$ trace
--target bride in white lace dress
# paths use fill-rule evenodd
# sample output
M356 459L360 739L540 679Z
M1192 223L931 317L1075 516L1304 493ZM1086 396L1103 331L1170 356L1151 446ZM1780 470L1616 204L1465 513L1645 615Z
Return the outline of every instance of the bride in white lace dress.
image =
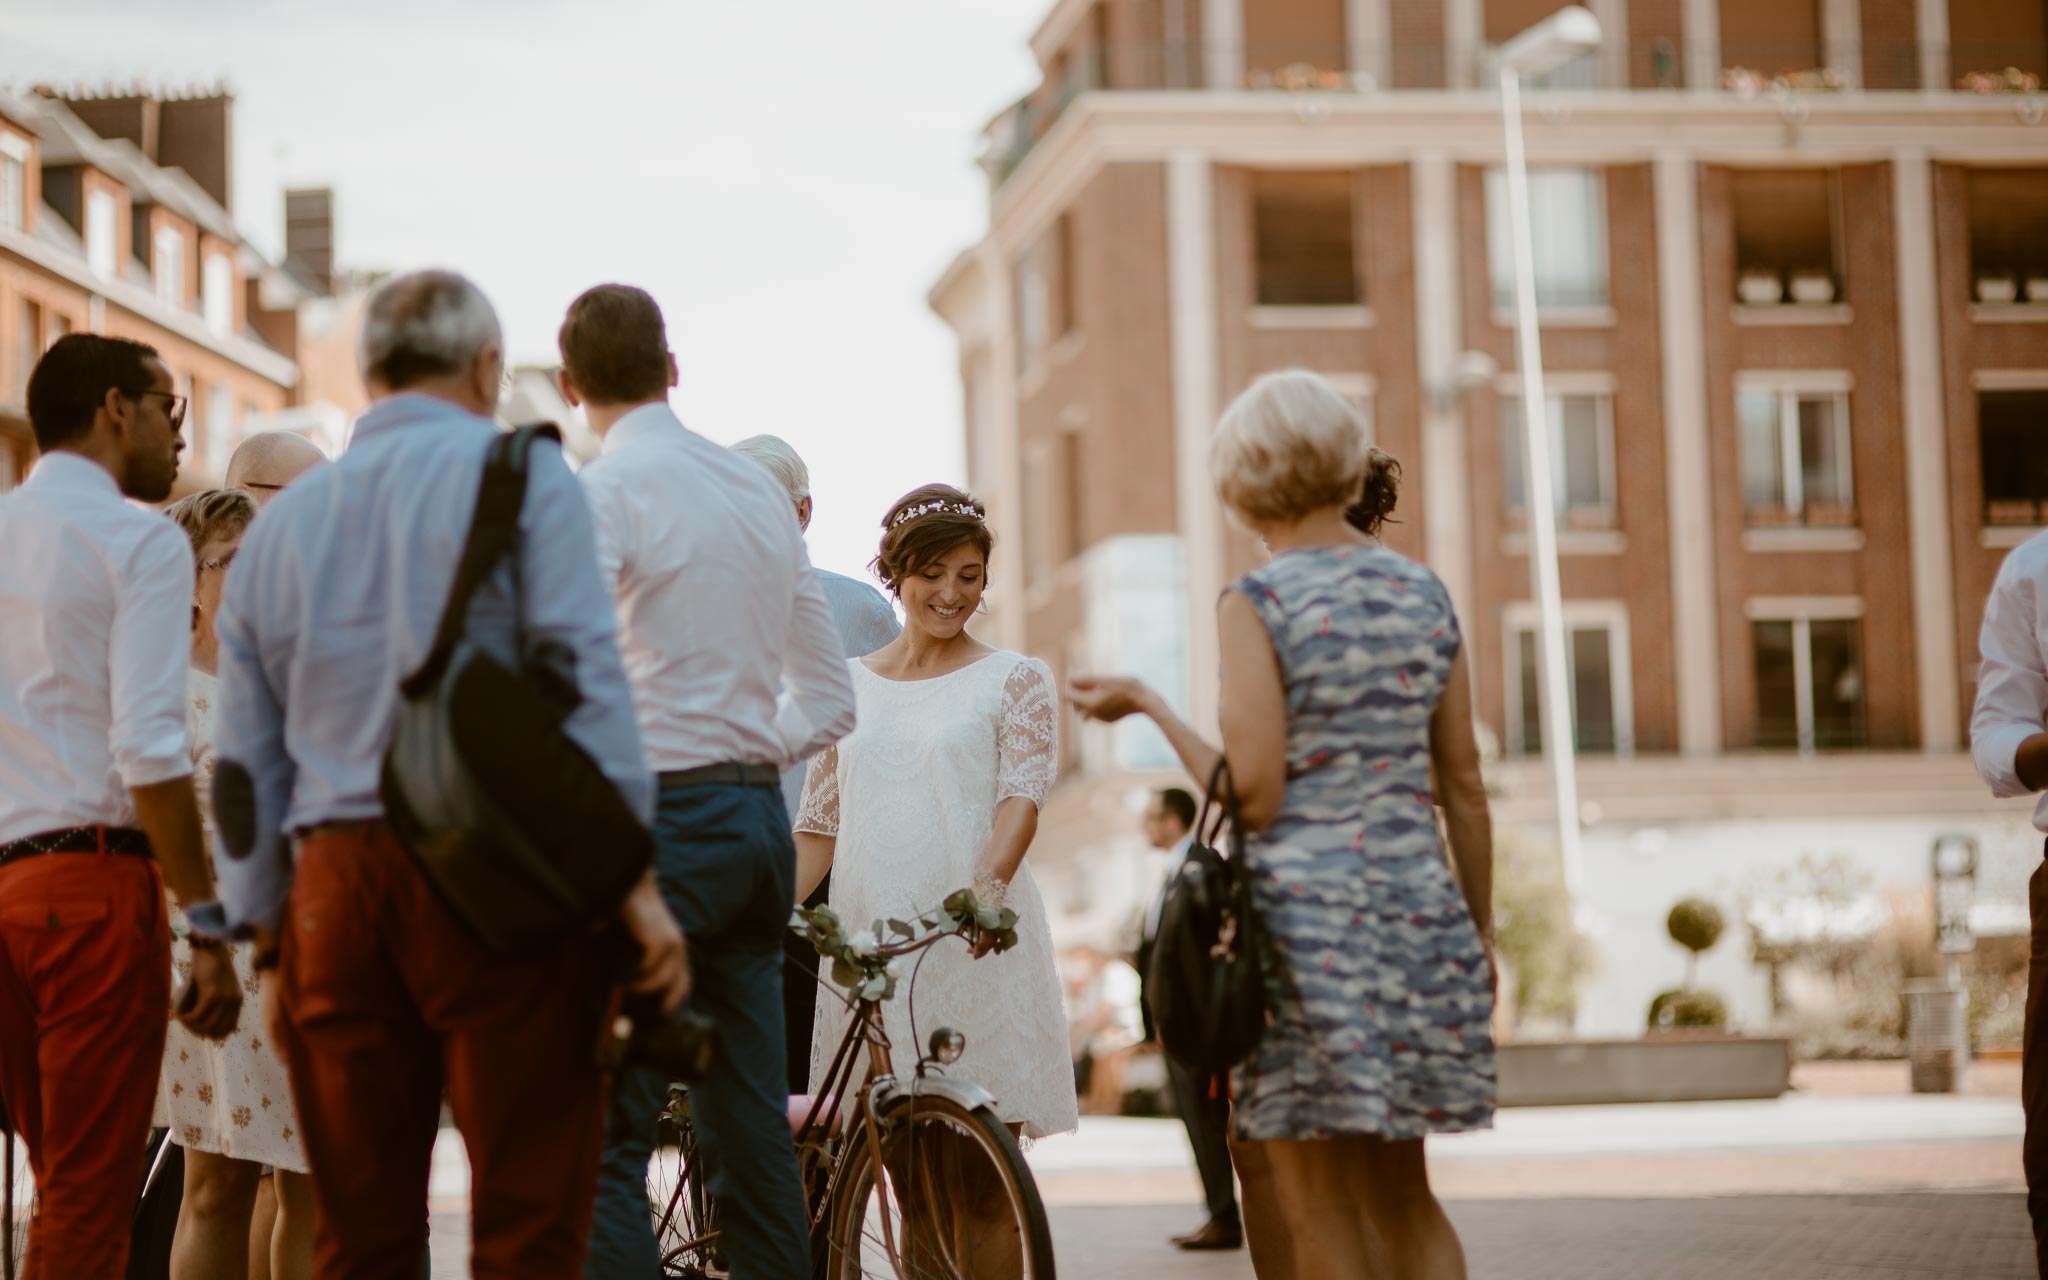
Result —
M934 909L954 890L971 885L983 901L1016 910L1019 945L998 956L950 944L927 953L914 983L884 1005L885 1024L901 1070L925 1052L921 1039L942 1024L963 1032L968 1046L956 1073L995 1094L999 1116L1029 1138L1072 1131L1079 1124L1062 1000L1044 904L1025 861L1042 804L1056 775L1058 706L1053 678L1045 663L981 644L964 630L983 594L991 539L980 503L948 486L929 486L904 497L891 511L875 568L904 604L903 635L872 655L851 661L859 715L855 731L813 762L797 820L799 902L831 869L830 905L851 932ZM811 1079L820 1080L845 1030L850 1012L828 982L818 1001Z

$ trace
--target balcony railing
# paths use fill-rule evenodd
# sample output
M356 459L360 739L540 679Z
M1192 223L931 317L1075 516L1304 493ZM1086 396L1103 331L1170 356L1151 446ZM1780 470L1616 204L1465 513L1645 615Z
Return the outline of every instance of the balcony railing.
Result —
M1000 186L1079 95L1092 92L1207 91L1368 95L1382 92L1490 87L1496 74L1495 47L1487 43L1455 49L1438 40L1360 48L1299 43L1221 47L1190 42L1119 42L1085 47L1054 62L1040 87L998 115L986 130L983 166ZM1528 87L1578 91L1704 89L1755 97L1921 90L1923 77L1934 74L1956 93L2038 95L2048 70L2048 48L2028 41L1957 43L1939 46L1865 39L1854 46L1748 41L1725 30L1718 46L1689 48L1681 38L1641 38L1585 55Z

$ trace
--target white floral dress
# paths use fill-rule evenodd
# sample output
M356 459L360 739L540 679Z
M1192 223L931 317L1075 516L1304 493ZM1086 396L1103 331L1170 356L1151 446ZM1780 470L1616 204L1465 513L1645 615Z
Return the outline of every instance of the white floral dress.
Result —
M308 1171L284 1066L268 1040L261 1016L261 976L252 967L252 948L246 944L234 948L234 967L245 994L238 1028L222 1043L196 1036L174 1020L169 1027L154 1124L169 1129L172 1140L184 1147L301 1173ZM216 677L195 670L188 673L188 723L194 762L194 782L210 848L212 783L216 765L212 729ZM173 911L175 990L181 990L191 971L191 953L182 916Z
M938 907L951 892L971 885L992 833L995 809L1004 798L1022 797L1041 807L1057 773L1057 701L1051 672L1042 662L1000 650L941 677L899 682L876 675L860 658L850 661L857 698L857 728L812 766L795 829L837 837L829 901L849 931L866 930L875 919L909 919ZM907 1073L925 1049L910 1025L925 1039L942 1024L965 1033L966 1055L950 1073L994 1093L999 1116L1032 1138L1074 1130L1079 1123L1062 997L1045 908L1026 859L1008 888L1007 904L1018 913L1019 945L1004 954L972 959L965 944L948 940L925 954L913 986L905 983L883 1009L898 1071ZM819 998L811 1067L814 1086L830 1064L851 1015L828 978Z

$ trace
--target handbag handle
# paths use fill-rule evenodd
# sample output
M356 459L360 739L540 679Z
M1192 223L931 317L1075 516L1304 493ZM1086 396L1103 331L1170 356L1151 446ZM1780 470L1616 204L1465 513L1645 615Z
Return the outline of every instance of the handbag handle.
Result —
M1203 804L1195 825L1196 838L1206 847L1216 850L1226 822L1235 833L1239 828L1238 803L1234 788L1234 782L1226 759L1220 756L1205 790Z

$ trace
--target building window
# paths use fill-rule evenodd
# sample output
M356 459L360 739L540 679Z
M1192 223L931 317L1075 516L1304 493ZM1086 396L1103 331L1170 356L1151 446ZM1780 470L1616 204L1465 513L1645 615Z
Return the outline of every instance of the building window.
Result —
M1018 256L1014 277L1018 369L1027 370L1036 365L1050 341L1051 311L1050 288L1041 245L1035 244Z
M35 302L23 298L20 303L16 320L17 327L11 386L16 401L25 400L26 388L31 373L43 349L41 334L42 328L42 308Z
M1977 394L1978 426L1984 523L1989 526L2048 526L2048 389L2024 390L1979 390Z
M232 391L225 385L216 383L208 386L205 398L205 429L204 456L208 473L217 478L225 475L226 467L233 450L237 416L237 405Z
M1754 386L1738 389L1737 406L1741 428L1745 511L1750 528L1802 526L1842 528L1855 525L1848 405L1846 392Z
M1603 308L1608 302L1608 255L1605 229L1604 184L1600 171L1586 168L1542 168L1529 170L1529 183L1535 288L1539 308ZM1503 170L1490 169L1486 177L1487 244L1494 305L1507 308L1514 306L1514 284L1506 177Z
M2025 3L2014 0L1947 0L1947 33L1951 74L1959 81L1981 76L1994 81L2002 79L2006 67L2041 76L2048 76L2048 9L2038 2Z
M19 231L27 226L27 145L12 134L0 134L0 228Z
M86 203L85 247L89 266L93 272L105 278L115 277L117 268L116 200L110 192L96 190L89 193Z
M1841 296L1839 205L1836 175L1832 171L1758 170L1732 174L1732 196L1736 246L1737 298L1745 305L1832 304Z
M59 340L71 332L71 321L61 313L52 313L48 319L46 340L44 349L54 345Z
M1552 393L1547 395L1553 504L1559 521L1572 528L1612 528L1616 521L1615 476L1611 398L1603 393ZM1524 428L1520 395L1502 395L1503 469L1506 505L1511 516L1519 516L1526 510Z
M1265 306L1357 306L1365 301L1358 263L1353 175L1345 171L1323 172L1260 172L1252 174L1252 203L1257 305Z
M1768 749L1795 749L1802 753L1864 747L1866 743L1864 682L1861 666L1859 617L1796 616L1753 620L1757 700L1757 746Z
M1576 602L1568 607L1565 621L1567 681L1576 751L1582 754L1629 755L1632 749L1626 618L1619 606L1592 608ZM1508 618L1507 750L1510 755L1538 755L1542 752L1540 626L1533 607L1511 605Z
M156 295L159 301L170 307L178 308L184 306L185 286L183 257L184 237L175 227L158 227L153 236L152 271Z
M1056 287L1054 294L1053 330L1057 336L1064 337L1078 327L1076 248L1072 213L1068 212L1060 215L1055 224L1053 252L1055 257Z
M1994 305L2021 302L2048 303L2048 169L1972 169L1965 177L1973 301Z
M218 251L205 255L202 280L202 304L205 322L214 333L224 335L232 332L234 320L232 264L227 255Z
M1820 69L1824 64L1821 9L1823 0L1718 0L1718 25L1723 68L1742 68L1767 76Z
M1083 466L1084 446L1082 430L1070 429L1061 432L1059 465L1063 490L1063 561L1079 554L1086 547L1085 480Z

